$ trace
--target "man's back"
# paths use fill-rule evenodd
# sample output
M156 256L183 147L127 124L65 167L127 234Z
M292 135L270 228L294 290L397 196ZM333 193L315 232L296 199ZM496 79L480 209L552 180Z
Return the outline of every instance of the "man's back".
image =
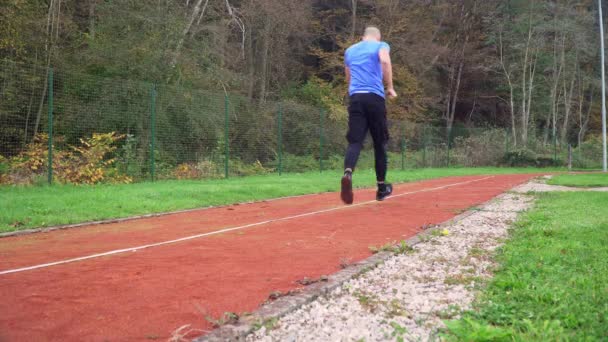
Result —
M345 57L345 64L350 69L351 79L349 87L349 95L360 93L373 93L383 97L385 96L383 82L382 66L380 62L379 53L381 49L385 49L390 50L389 46L386 42L368 41L362 41L346 49Z

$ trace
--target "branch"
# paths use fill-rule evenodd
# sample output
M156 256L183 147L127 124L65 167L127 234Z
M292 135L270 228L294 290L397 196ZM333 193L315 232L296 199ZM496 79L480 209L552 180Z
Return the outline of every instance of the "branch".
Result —
M245 57L245 38L246 30L245 25L241 18L240 19L236 13L236 9L230 5L229 0L225 0L226 8L227 6L228 13L231 17L231 21L229 22L235 22L241 31L242 35L241 47L242 55L243 60Z

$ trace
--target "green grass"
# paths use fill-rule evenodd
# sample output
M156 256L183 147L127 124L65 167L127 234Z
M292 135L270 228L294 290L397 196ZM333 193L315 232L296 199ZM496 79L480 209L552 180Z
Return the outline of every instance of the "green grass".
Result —
M163 181L122 185L77 186L71 185L37 186L0 186L0 233L31 228L75 223L194 208L289 196L338 190L340 172L328 171L321 174L314 172L299 174L270 175L214 180L182 181ZM517 173L547 172L552 170L491 168L451 168L449 169L423 169L389 172L389 179L394 182L406 182L448 176ZM360 171L355 174L354 184L360 187L371 186L375 183L373 171Z
M447 340L470 341L608 341L608 242L608 193L575 192L571 193L553 193L541 195L536 207L518 221L510 239L502 249L498 257L500 268L471 311L465 314L462 320L448 322Z
M554 177L548 181L548 184L555 185L567 186L580 187L608 187L608 173L595 173L593 174L569 174L559 175Z

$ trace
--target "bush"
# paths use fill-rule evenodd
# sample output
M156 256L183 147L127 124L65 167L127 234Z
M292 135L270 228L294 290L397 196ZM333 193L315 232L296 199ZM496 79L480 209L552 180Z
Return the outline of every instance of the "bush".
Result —
M112 132L103 134L94 133L91 138L80 139L81 146L69 146L69 150L53 149L53 172L55 180L61 183L86 184L94 184L102 182L119 183L130 183L133 179L120 173L114 167L115 159L107 157L118 148L114 144L125 137ZM31 143L26 146L25 150L9 160L8 169L1 173L0 182L6 184L35 184L47 173L48 155L48 135L40 134L35 137ZM56 142L62 142L61 137L57 137Z
M602 140L600 135L594 135L596 136L591 136L586 140L579 146L573 149L573 166L580 168L601 168L602 164L601 157L602 159Z
M243 162L239 159L230 160L229 169L231 174L238 176L246 176L263 174L267 174L275 171L275 169L271 168L264 167L259 160L251 164L247 164Z
M502 160L502 164L506 166L517 167L547 167L558 166L560 162L553 159L553 157L538 156L536 153L528 149L519 149L505 153Z
M171 178L176 179L194 179L213 178L217 178L221 177L219 170L218 165L212 161L204 160L196 164L188 163L184 163L179 165L174 168L171 174Z
M451 157L451 164L456 164L469 167L488 166L495 166L501 164L501 156L503 156L505 149L505 131L500 129L490 129L483 131L473 131L471 136L465 137L457 137L452 144Z
M502 164L507 166L516 167L535 166L537 162L537 158L536 154L532 151L527 149L518 149L504 153L502 160Z
M115 143L120 140L125 138L125 135L118 135L114 132L101 134L97 133L93 133L92 137L86 139L80 138L81 146L69 146L76 153L66 153L64 157L59 159L57 165L53 164L57 176L57 180L64 183L85 184L96 184L104 181L112 183L128 183L133 182L131 178L121 174L115 170L110 171L117 160L113 158L106 157L117 149Z

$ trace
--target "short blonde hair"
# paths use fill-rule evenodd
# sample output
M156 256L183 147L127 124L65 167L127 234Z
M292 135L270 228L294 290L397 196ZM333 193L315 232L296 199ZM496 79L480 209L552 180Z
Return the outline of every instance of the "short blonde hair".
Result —
M364 37L369 36L373 36L377 38L380 38L381 36L381 32L377 27L373 26L367 26L364 32Z

